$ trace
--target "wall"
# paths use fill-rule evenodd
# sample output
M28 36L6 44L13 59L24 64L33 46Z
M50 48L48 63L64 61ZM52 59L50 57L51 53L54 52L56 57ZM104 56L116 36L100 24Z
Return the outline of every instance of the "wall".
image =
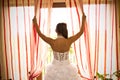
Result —
M1 55L1 50L2 48L1 43L2 45L1 40L1 34L2 36L1 32L0 30L0 79L1 80L1 76L2 78L1 73L1 62L2 64ZM1 0L0 2L0 17L1 15ZM0 29L1 31L1 18L0 20Z
M2 80L6 78L6 74L5 71L6 73L5 68L5 57L4 59L5 55L3 55L4 52L3 47L3 45L4 47L3 42L4 44L3 39L4 41L3 36L3 26L2 22L3 24L2 19L2 0L0 0L0 80Z
M118 16L118 20L119 32L118 37L119 35L119 44L118 42L119 45L119 49L118 47L119 51L118 55L119 63L119 71L120 69L120 0L117 0L117 4L118 14L119 18Z

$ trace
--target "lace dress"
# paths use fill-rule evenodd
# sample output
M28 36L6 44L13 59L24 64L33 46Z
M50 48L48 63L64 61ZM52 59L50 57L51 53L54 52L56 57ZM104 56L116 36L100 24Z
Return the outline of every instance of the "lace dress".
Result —
M55 52L53 52L54 58L51 64L48 65L46 71L45 75L44 80L80 80L80 77L78 73L77 67L70 63L69 59L69 55L68 52L61 53L53 51Z

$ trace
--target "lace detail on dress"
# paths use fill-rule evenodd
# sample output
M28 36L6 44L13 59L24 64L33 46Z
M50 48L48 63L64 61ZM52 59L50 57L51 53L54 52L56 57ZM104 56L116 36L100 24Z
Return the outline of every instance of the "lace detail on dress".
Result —
M44 79L45 80L81 80L79 75L78 72L76 65L71 64L69 60L69 56L68 52L61 53L53 51L54 58L52 62L52 64L49 64L46 69L46 73Z
M54 52L53 54L55 59L61 61L68 60L69 58L69 56L68 52L61 53L59 52Z

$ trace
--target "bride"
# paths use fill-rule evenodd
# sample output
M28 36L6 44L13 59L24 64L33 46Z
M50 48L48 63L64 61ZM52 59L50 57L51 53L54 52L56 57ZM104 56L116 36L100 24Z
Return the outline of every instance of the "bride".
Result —
M55 39L54 39L47 37L43 34L41 32L38 27L37 21L35 16L33 19L33 23L35 26L36 30L38 34L44 41L50 45L53 51L54 58L51 64L47 66L47 67L44 79L47 80L80 80L80 77L78 73L77 67L72 65L69 60L69 51L71 44L77 40L82 34L84 30L85 20L86 22L86 17L84 13L83 14L82 19L82 23L80 31L75 35L68 38L68 34L67 27L66 23L58 23L56 27L57 38Z

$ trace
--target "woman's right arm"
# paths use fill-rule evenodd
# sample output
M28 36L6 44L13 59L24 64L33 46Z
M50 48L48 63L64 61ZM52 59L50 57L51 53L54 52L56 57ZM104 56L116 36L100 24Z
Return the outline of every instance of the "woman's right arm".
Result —
M83 14L82 19L82 23L80 31L75 35L69 38L68 38L70 42L71 43L72 43L78 39L82 34L84 31L84 29L86 18L85 14Z
M37 21L35 16L33 19L34 28L35 27L38 34L44 41L51 45L55 42L54 41L53 39L48 37L41 33L41 32L38 26Z

